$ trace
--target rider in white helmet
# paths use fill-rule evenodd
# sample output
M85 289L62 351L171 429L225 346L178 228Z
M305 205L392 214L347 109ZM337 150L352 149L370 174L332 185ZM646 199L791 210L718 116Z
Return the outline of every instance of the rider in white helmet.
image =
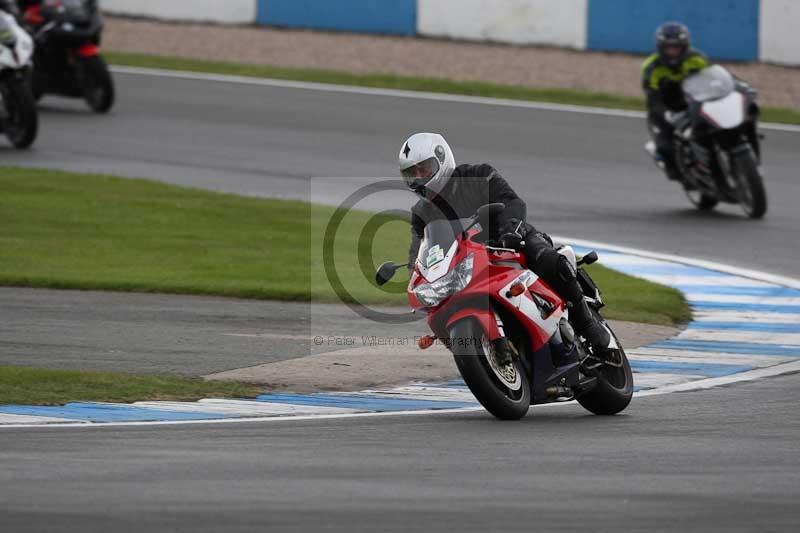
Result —
M470 165L456 165L454 154L442 135L431 133L418 133L410 137L402 146L399 155L400 172L407 187L422 198L412 207L412 239L409 255L409 266L414 264L426 224L435 220L467 218L473 215L480 206L491 203L503 203L506 207L490 229L490 239L501 242L506 246L517 248L524 241L521 251L525 255L528 267L538 275L571 304L570 317L577 331L599 351L608 350L610 335L591 313L585 301L572 264L554 249L551 238L526 222L527 208L524 202L495 168L488 164ZM511 351L502 343L496 348L510 360Z

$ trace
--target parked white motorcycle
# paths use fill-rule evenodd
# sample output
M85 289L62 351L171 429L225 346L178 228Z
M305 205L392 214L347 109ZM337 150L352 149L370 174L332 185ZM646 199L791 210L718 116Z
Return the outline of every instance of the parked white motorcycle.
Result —
M0 132L5 134L14 147L21 149L29 148L35 140L38 132L38 113L30 82L34 47L32 38L19 25L13 16L0 10Z

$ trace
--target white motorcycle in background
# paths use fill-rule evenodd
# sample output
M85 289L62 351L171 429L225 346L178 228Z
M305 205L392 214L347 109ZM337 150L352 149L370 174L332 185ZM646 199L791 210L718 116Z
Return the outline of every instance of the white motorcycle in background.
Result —
M757 92L744 82L738 81L721 65L713 65L687 78L681 86L689 108L685 112L671 114L666 119L675 126L675 165L680 173L687 197L700 210L711 210L720 202L739 204L747 216L755 219L763 217L767 209L767 197L760 169L761 159L760 137L758 131L759 108L756 102ZM656 152L655 143L647 142L646 149L653 157ZM656 163L663 168L663 160Z
M21 149L29 148L36 139L38 128L38 113L30 82L34 47L32 38L19 25L12 15L0 10L0 132L5 134L14 147Z

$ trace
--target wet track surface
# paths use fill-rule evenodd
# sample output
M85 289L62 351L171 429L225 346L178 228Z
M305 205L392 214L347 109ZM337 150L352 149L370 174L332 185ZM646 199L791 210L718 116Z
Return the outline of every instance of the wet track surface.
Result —
M3 528L10 531L243 530L459 530L535 529L541 523L546 530L607 529L738 531L793 529L800 518L797 506L800 469L798 458L798 374L702 392L636 399L624 416L609 419L588 416L577 405L540 409L521 423L499 423L484 413L181 427L0 430L0 499ZM799 134L768 132L764 155L770 211L763 222L748 221L732 206L712 215L694 212L676 186L669 184L643 155L644 126L634 119L124 75L117 75L121 104L109 118L91 115L77 102L44 100L40 143L28 154L0 148L2 164L42 166L155 178L182 184L254 195L305 198L312 196L311 176L393 175L396 152L405 136L422 128L447 134L460 161L490 161L499 167L529 204L529 220L550 232L720 261L780 274L800 276L800 182L796 171ZM314 197L327 192L333 201L338 191L335 181L313 180ZM122 301L119 316L134 312ZM202 356L213 358L213 344Z

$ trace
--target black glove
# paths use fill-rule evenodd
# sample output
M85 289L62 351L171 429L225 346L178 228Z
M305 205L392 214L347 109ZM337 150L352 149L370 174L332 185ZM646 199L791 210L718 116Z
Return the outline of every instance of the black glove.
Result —
M524 246L524 242L530 228L525 222L511 218L502 227L500 232L501 234L500 242L502 247L519 251Z

